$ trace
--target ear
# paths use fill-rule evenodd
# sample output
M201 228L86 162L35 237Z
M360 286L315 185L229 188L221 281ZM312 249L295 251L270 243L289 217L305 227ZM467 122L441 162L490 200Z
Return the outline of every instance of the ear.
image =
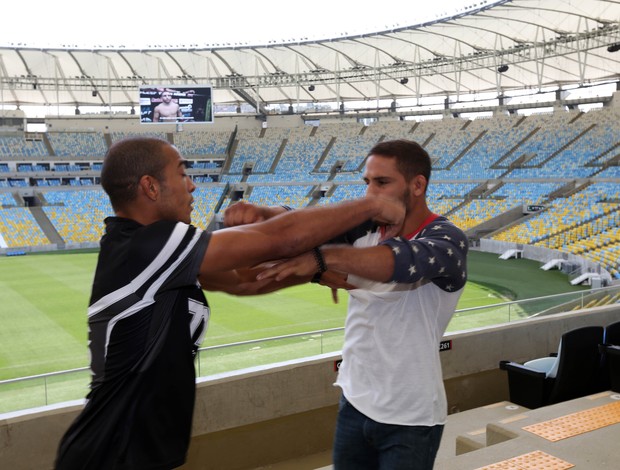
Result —
M425 194L428 182L426 178L422 175L417 175L412 178L410 185L412 193L419 198Z
M146 197L155 202L158 198L160 189L159 187L159 183L156 179L149 175L145 175L140 178L139 185L142 191Z

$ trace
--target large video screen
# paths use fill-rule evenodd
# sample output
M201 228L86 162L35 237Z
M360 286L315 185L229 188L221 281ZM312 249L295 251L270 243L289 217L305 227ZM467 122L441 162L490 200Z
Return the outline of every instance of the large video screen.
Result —
M148 124L193 123L213 123L212 88L206 85L186 86L167 86L144 85L139 88L140 98L140 122Z

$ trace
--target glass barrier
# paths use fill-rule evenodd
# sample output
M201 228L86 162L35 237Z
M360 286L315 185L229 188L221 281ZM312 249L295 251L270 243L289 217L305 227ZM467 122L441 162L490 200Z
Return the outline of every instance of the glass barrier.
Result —
M324 330L288 335L202 348L198 350L196 361L197 376L201 377L327 353L341 351L345 328L333 328ZM446 331L452 333L530 318L620 302L620 285L605 288L586 290L457 310ZM84 398L88 392L88 385L90 381L90 370L86 367L65 371L0 381L0 413L36 407Z
M258 366L332 352L341 351L344 333L344 328L330 329L268 338L210 347L199 349L196 362L197 366L197 373L199 377L251 367Z
M81 399L85 397L88 392L90 380L90 371L88 367L22 378L0 381L0 414L12 411L38 407L51 404Z

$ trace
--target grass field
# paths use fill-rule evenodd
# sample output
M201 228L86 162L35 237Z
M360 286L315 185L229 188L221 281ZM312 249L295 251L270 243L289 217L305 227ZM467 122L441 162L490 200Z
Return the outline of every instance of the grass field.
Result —
M3 257L0 262L0 380L88 366L86 312L97 253L52 253L12 257ZM235 297L219 293L207 294L213 314L204 347L254 339L340 327L345 323L347 296L345 292L340 293L340 304L332 304L330 291L318 285L304 285L259 297ZM579 289L571 286L564 275L556 271L549 272L541 271L537 262L526 260L499 261L497 255L471 251L468 259L469 281L459 304L459 309L547 295ZM478 315L458 315L448 329L453 331L508 320L500 314L496 319L487 313L483 319Z

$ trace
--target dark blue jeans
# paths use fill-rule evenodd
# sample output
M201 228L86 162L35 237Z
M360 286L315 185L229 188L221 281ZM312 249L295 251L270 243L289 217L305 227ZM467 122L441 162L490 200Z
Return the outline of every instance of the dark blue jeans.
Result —
M365 416L357 410L342 396L340 403L335 435L333 454L334 470L432 470L443 430L443 425L430 426L410 426L394 425L379 423Z

